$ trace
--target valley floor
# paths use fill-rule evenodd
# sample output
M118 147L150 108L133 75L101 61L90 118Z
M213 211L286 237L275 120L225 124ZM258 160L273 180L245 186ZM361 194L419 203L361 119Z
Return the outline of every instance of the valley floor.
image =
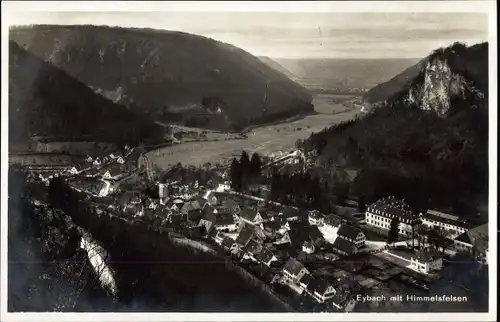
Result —
M236 155L240 155L242 149L252 152L257 152L263 155L280 150L290 150L294 148L296 140L308 138L314 132L318 132L331 125L352 119L361 112L358 108L348 107L338 101L337 95L325 94L317 94L314 99L313 103L318 114L310 115L298 120L287 123L282 123L259 127L254 129L248 134L248 138L243 140L236 140L201 142L189 142L150 151L147 155L149 160L161 168L167 168L179 162L186 165L201 165L207 162L213 163L226 161Z

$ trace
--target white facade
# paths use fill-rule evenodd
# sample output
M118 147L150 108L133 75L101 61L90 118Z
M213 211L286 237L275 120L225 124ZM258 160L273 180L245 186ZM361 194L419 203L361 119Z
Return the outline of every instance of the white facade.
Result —
M80 172L76 167L72 167L70 170L70 172L72 175L76 175L80 173Z
M305 267L303 267L296 276L294 274L289 272L286 270L284 270L284 275L287 279L296 283L305 275L309 273Z
M125 162L125 161L122 157L118 157L117 159L117 163L122 164L126 163Z
M229 182L225 182L223 183L219 183L216 189L216 192L225 192L230 190L231 188L230 184Z
M215 229L219 231L224 231L233 232L237 230L238 229L238 225L236 223L220 225L217 225L217 222L215 225Z
M324 217L316 215L309 215L308 220L310 225L313 225L322 226L324 222Z
M304 244L302 247L302 251L307 252L305 253L311 254L315 252L315 246L312 244Z
M159 196L160 198L164 198L168 196L168 191L167 193L168 185L169 184L159 183L158 186L159 191Z
M354 243L358 249L364 246L366 241L366 237L364 233L360 232L357 237Z
M421 261L417 258L411 257L410 264L410 268L418 272L426 273L427 274L433 271L437 271L441 270L442 266L442 258L430 259L432 260L425 261Z
M366 224L382 229L389 230L391 226L392 219L390 214L384 212L380 210L372 209L367 209L365 214L365 218ZM413 225L417 225L418 220L413 219L410 224L409 222L405 222L400 218L400 223L398 229L398 234L405 236L411 236L413 231Z
M458 222L455 224L449 221L445 221L445 220L442 221L437 218L428 218L424 215L421 219L422 220L422 224L432 229L433 228L437 228L450 232L450 237L453 238L459 236L469 230L461 226Z
M328 286L324 294L321 294L316 291L315 291L311 294L312 296L317 302L322 303L334 297L336 293L336 292L333 286L329 285L331 286Z

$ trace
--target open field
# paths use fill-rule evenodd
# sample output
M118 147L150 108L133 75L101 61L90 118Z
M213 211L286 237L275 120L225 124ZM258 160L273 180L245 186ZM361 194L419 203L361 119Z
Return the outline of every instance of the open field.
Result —
M162 168L167 168L179 162L188 165L201 165L207 162L223 162L241 153L242 149L252 152L257 152L261 154L267 154L279 150L288 150L293 149L297 140L309 137L311 133L320 131L330 125L351 119L359 113L359 109L346 108L339 99L339 95L321 94L315 96L313 103L318 114L307 116L289 123L283 123L259 127L248 133L248 138L243 140L212 141L206 142L189 142L159 149L148 152L147 156L152 163ZM349 99L349 96L341 95L342 98Z

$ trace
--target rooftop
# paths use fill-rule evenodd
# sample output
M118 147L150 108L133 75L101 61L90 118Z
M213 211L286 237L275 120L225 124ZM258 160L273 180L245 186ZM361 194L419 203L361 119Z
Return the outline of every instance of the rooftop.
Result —
M393 197L389 197L387 198L382 198L377 201L369 206L368 208L381 211L392 215L398 217L408 219L416 217L411 210L408 204L404 200L400 200Z
M295 276L299 274L301 270L305 268L302 264L295 259L294 258L290 258L285 265L283 269L288 272Z
M420 250L413 256L411 257L418 259L418 261L423 262L428 262L436 260L442 258L442 256L438 251L434 250Z
M472 226L464 220L460 220L459 216L454 216L435 211L429 209L423 217L427 219L452 225L468 229Z
M342 224L338 230L337 235L340 236L346 237L355 241L358 235L358 234L362 232L360 229L350 225Z
M333 244L333 248L339 250L348 254L354 253L356 250L356 246L352 243L344 239L340 238L336 238Z
M463 242L472 245L474 245L478 240L488 238L488 224L483 224L485 225L478 226L458 236L455 240Z

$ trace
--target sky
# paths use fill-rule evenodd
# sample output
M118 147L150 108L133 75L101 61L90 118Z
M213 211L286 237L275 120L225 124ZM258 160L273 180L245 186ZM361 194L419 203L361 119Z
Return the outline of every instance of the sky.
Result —
M376 13L302 12L150 12L82 12L25 12L15 16L15 25L36 24L87 24L132 27L144 27L180 31L197 34L235 45L257 56L267 56L275 58L423 58L436 48L450 45L456 41L473 44L488 40L488 21L486 13L424 13L380 12Z

